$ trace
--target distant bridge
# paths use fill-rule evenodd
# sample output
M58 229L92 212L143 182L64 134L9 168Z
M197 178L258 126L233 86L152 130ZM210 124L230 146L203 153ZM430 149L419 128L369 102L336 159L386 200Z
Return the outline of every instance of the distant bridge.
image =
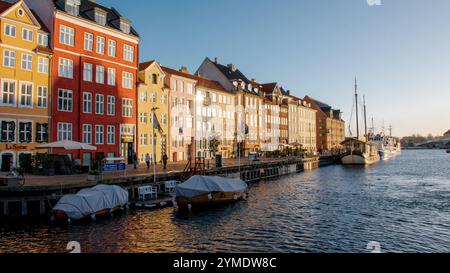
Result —
M446 148L450 148L450 138L446 138L446 139L435 140L431 140L420 144L416 145L416 147L427 148L439 148L443 149Z

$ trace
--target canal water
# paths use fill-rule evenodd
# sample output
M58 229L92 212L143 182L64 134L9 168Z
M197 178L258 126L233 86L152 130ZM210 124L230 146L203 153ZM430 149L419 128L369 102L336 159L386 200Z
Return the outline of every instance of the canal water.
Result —
M377 242L383 252L450 252L450 155L442 151L404 151L402 155L390 161L380 163L370 167L354 167L332 166L313 171L281 178L277 180L260 182L251 186L248 201L204 212L196 212L185 215L175 214L171 208L154 211L133 211L128 214L92 223L67 227L45 223L23 224L0 224L0 252L65 252L68 241L79 241L82 252L142 252L146 253L163 252L356 252L367 252L368 242Z

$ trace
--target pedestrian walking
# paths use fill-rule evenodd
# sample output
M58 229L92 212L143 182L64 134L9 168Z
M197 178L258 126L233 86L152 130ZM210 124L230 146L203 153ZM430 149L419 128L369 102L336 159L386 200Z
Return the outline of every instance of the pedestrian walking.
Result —
M150 165L151 159L149 153L147 153L145 157L145 161L147 166L147 169L150 169Z

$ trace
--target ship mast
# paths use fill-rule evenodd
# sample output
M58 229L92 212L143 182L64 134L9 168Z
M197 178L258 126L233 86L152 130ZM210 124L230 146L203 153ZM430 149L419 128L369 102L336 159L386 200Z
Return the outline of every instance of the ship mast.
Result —
M364 108L364 118L365 122L364 123L365 127L365 131L366 141L368 141L368 134L367 119L367 113L366 109L367 110L366 106L365 95L363 96Z
M355 102L356 106L356 120L357 134L357 138L359 141L359 119L358 110L359 112L358 107L358 98L357 87L358 89L357 80L355 76L355 94L356 104Z

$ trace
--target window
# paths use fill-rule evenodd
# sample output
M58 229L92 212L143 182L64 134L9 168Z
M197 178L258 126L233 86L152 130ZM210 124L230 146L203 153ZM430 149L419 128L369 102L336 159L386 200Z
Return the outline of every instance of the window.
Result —
M134 61L134 48L133 46L125 45L124 46L124 60L129 61Z
M143 132L140 136L140 145L148 145L148 138L147 134L143 134Z
M114 96L108 96L107 101L107 115L114 116L115 116L115 105L116 101Z
M40 143L47 142L48 142L48 124L44 124L36 123L36 142Z
M58 123L58 131L57 135L58 137L58 141L68 140L71 141L72 139L72 124L70 123Z
M162 114L161 119L162 124L167 125L167 115L166 114Z
M112 57L116 57L116 41L112 40L108 40L108 55Z
M16 104L16 81L3 79L5 80L2 80L1 99L1 105L11 106L15 106Z
M3 120L2 122L1 120L1 142L12 143L10 142L15 142L15 122L13 121L7 121Z
M4 54L3 65L6 67L15 67L15 60L16 56L14 51L8 50L7 51L5 48L3 56Z
M37 107L40 108L47 108L48 106L48 87L38 86L37 95Z
M93 65L89 63L84 63L83 73L83 77L84 81L92 82L93 78Z
M147 123L148 121L148 114L146 113L140 113L139 115L139 119L140 123Z
M66 0L66 3L65 8L66 12L74 16L78 16L79 14L79 10L80 0Z
M98 36L97 39L96 52L100 54L104 54L105 52L105 38L103 37Z
M124 33L129 34L131 30L131 28L130 24L125 22L121 22L120 24L120 28Z
M4 27L4 34L11 37L16 37L16 26L11 25L7 24L5 24Z
M161 98L162 102L162 104L167 104L167 103L168 99L167 101L168 96L167 95L163 95Z
M132 117L133 107L133 100L131 99L122 99L122 116L125 117Z
M33 107L32 102L33 84L31 83L21 83L20 92L20 96L19 105L20 107L31 108Z
M89 92L84 92L83 95L83 113L90 114L92 113L92 94Z
M60 28L60 43L64 45L72 46L73 48L74 44L74 39L75 33L74 29L63 25L61 25Z
M62 89L58 89L58 111L65 112L72 112L73 108L73 92L70 90Z
M114 145L115 143L115 126L109 126L111 125L107 126L107 144L110 145Z
M155 92L156 93L152 93L152 103L157 103L157 93Z
M104 95L98 94L96 94L96 110L95 108L96 114L104 114Z
M47 47L49 46L49 36L50 35L41 33L39 34L38 35L38 44L42 46Z
M106 25L106 15L104 13L96 12L95 13L95 20L98 24L105 25Z
M96 82L100 84L104 84L105 72L105 68L102 66L96 66Z
M94 38L93 34L89 33L84 33L84 50L88 51L92 51L93 49L93 36Z
M63 58L59 58L59 73L58 73L60 77L68 78L73 79L73 60Z
M193 94L193 84L189 83L188 85L187 83L188 94Z
M133 89L133 80L134 76L133 73L125 72L123 72L122 79L122 87L128 89Z
M30 54L24 54L23 52L22 57L22 63L21 67L24 71L25 70L31 71L32 69L32 55Z
M22 32L22 39L26 41L33 41L33 31L27 29L23 29Z
M108 76L107 74L108 80L107 78L108 82L108 85L113 86L117 85L116 84L116 69L112 68L108 68L108 74L107 72Z
M95 130L96 138L95 136L96 144L100 144L100 145L104 144L104 126L102 125L97 125L95 126Z
M157 74L152 74L152 84L157 84L158 83L158 79Z
M82 139L83 143L88 144L92 144L92 125L90 124L83 124L83 135Z
M19 122L19 143L28 143L32 142L32 123L30 122Z
M47 58L39 57L38 60L38 72L41 73L48 74L49 70L49 59Z

